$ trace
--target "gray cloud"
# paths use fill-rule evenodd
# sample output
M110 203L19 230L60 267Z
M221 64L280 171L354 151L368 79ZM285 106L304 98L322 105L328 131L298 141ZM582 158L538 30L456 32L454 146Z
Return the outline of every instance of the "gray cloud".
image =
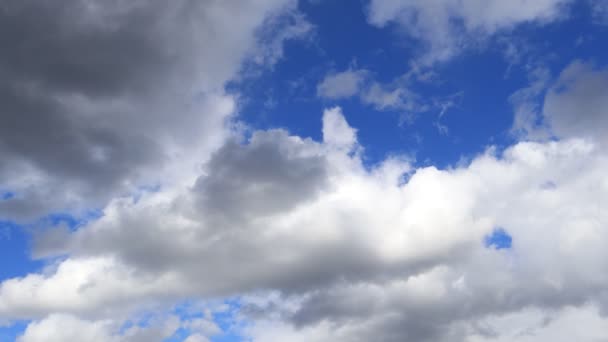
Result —
M485 321L525 312L529 307L560 316L564 308L603 307L608 280L603 270L608 259L603 243L608 235L603 223L607 220L601 209L607 188L602 185L606 159L589 141L574 139L543 143L521 142L497 156L491 150L457 169L441 170L431 167L416 169L405 185L398 180L411 169L406 162L389 159L372 170L365 169L358 153L351 154L355 130L347 125L338 107L324 113L323 143L292 136L283 131L255 132L247 143L228 142L216 152L190 185L163 189L146 195L135 203L129 198L115 200L105 210L105 217L70 235L63 249L69 256L43 277L36 274L3 282L0 288L0 314L5 317L38 318L57 312L96 318L106 315L124 315L138 307L190 298L215 298L273 290L281 296L270 305L244 301L242 314L254 324L241 332L256 341L297 340L333 341L398 340L405 338L417 341L461 341L503 334L504 323L487 327ZM482 238L499 225L513 237L513 248L504 251L484 247ZM42 246L52 252L54 235L48 235ZM542 319L530 329L544 329Z
M307 150L305 142L297 143L283 131L256 132L247 145L241 145L236 142L230 142L218 150L210 160L205 169L206 175L199 178L194 188L195 193L199 194L203 215L217 215L228 221L270 215L288 210L319 193L327 184L328 171L326 159L318 152Z
M51 258L63 253L44 270L0 283L0 319L33 319L20 341L136 341L169 336L179 325L163 323L121 332L120 325L142 309L167 307L183 299L205 299L238 295L243 307L240 318L251 319L240 333L254 341L448 341L476 342L496 339L526 341L567 340L595 341L608 336L604 316L608 303L608 255L606 155L596 142L603 143L605 72L578 62L567 68L545 99L544 113L562 141L516 143L499 155L492 149L453 169L415 168L399 158L389 158L370 169L364 165L355 134L338 107L324 112L322 143L293 135L283 130L254 132L249 139L226 129L223 121L233 113L234 99L221 90L249 54L256 58L255 30L270 15L294 8L281 2L185 1L167 3L158 1L66 2L58 6L32 1L2 3L3 37L13 49L0 58L2 119L8 125L0 127L0 179L17 197L0 203L1 212L29 217L86 200L81 206L100 205L105 215L74 232L61 228L37 236L37 256ZM543 1L529 13L517 6L494 2L482 8L492 16L468 18L470 27L493 32L524 20L546 19L541 9L557 9L557 1ZM484 247L483 238L499 225L513 237L513 247L504 251ZM122 194L142 184L154 183L161 175L169 180L137 199ZM558 328L585 325L584 333ZM17 33L30 39L15 41ZM301 34L297 28L285 37ZM467 2L469 12L479 9ZM505 18L498 9L509 9ZM264 54L260 60L275 60Z
M608 98L605 93L608 86L608 69L595 69L592 65L580 61L576 61L567 67L560 75L558 79L548 92L545 99L542 113L555 134L561 137L584 136L591 138L603 143L607 142L605 133L608 128Z
M201 153L217 145L225 133L224 121L232 112L235 99L223 93L223 84L234 76L243 60L253 56L258 39L256 29L270 17L293 11L293 1L272 0L245 4L235 1L126 1L118 0L109 2L72 0L56 3L5 0L0 5L0 39L4 47L0 62L0 92L2 124L0 128L0 184L18 194L13 201L3 201L0 212L11 218L32 218L53 210L73 210L79 207L102 207L110 197L129 192L139 186L163 181L168 175L161 173L183 153ZM291 35L271 40L278 54L283 40L295 38Z

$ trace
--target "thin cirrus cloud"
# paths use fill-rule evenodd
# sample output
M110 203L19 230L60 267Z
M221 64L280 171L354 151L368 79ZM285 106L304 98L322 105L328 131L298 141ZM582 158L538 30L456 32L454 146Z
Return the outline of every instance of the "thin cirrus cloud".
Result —
M344 71L327 73L317 86L317 96L324 99L331 100L338 100L350 98L358 98L362 103L381 111L388 110L398 110L415 113L427 111L432 106L424 101L420 95L410 90L412 75L406 75L399 77L391 83L383 83L373 80L374 76L371 71L364 69L358 69L350 68Z
M59 4L33 1L5 1L0 9L0 35L15 48L0 56L0 98L4 98L0 131L0 187L12 194L0 202L0 214L24 222L58 210L100 210L101 216L71 230L63 226L32 228L32 256L46 262L43 269L0 281L0 323L27 322L18 342L58 341L123 342L177 340L189 342L211 341L226 331L240 339L261 342L286 341L459 341L596 341L606 338L608 299L608 229L605 136L607 77L605 69L579 59L565 66L555 80L545 79L534 94L542 98L542 106L532 109L550 132L551 139L522 138L503 148L488 147L468 161L446 169L422 164L402 155L390 155L369 166L359 133L367 127L352 125L347 109L332 105L321 110L316 140L287 128L254 128L239 120L239 94L225 90L226 84L245 74L252 63L267 68L287 57L282 44L305 36L315 27L299 12L296 1L127 1L103 2L74 0ZM533 2L433 1L429 2L371 1L367 9L369 22L380 27L395 21L428 45L428 61L447 61L468 43L453 40L454 32L487 36L525 22L545 23L561 19L567 0ZM318 85L316 95L336 102L355 96L378 110L409 103L404 89L375 83L369 70L352 68L327 75ZM161 185L134 195L136 191L151 184ZM27 37L30 44L19 44L16 35ZM452 27L454 15L462 26Z

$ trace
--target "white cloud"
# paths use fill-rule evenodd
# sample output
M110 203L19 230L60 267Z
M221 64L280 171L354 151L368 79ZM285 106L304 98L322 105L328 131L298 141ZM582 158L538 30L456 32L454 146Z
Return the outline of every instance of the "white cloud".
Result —
M466 342L484 342L488 341L501 342L513 341L518 342L539 342L552 341L557 342L580 341L603 341L608 335L608 319L599 315L595 308L588 306L577 307L569 307L557 312L545 312L537 310L524 310L520 312L497 317L493 317L481 322L477 326L483 332L473 333L467 338Z
M550 312L589 303L601 307L608 304L602 292L608 288L608 254L602 243L608 239L608 224L602 200L608 195L608 184L604 177L608 159L592 140L569 139L543 143L521 142L497 156L492 150L457 168L444 170L428 167L415 169L400 159L389 159L369 170L347 147L356 144L355 131L348 125L338 107L324 112L324 143L293 136L282 130L255 133L246 144L227 143L210 158L194 185L176 186L145 195L135 204L130 198L114 200L105 210L105 217L72 234L64 248L69 257L47 272L4 281L0 287L0 317L44 319L58 313L96 318L125 317L138 308L189 298L215 298L272 289L280 294L278 301L292 303L286 306L248 303L242 315L258 312L241 332L259 342L282 337L286 340L366 341L381 336L384 341L401 341L405 336L417 341L465 341L472 323L489 317L516 314L529 307ZM483 244L484 235L501 226L514 238L512 250L487 249Z
M356 134L356 130L349 126L344 117L341 108L337 107L325 110L323 117L323 140L327 145L348 151L352 150L352 149L357 142Z
M329 74L321 81L317 87L317 95L324 98L335 99L351 97L357 95L363 86L368 76L368 71L361 69L357 70L349 69L348 70L341 72Z
M441 170L431 166L415 168L405 158L391 157L371 167L362 160L357 134L338 107L324 111L321 143L280 130L256 131L247 137L225 126L235 109L235 98L223 92L224 83L233 78L246 58L272 65L282 54L280 41L306 35L312 29L296 14L294 1L268 0L248 3L210 0L140 8L136 5L111 7L88 1L76 1L51 17L41 17L46 5L26 0L5 8L17 14L0 22L34 40L49 30L67 30L67 41L56 41L59 62L73 54L73 44L104 43L137 50L126 54L134 64L122 65L124 54L108 56L119 65L119 85L102 73L84 81L77 76L99 70L97 50L91 50L90 65L58 75L45 69L28 79L38 54L22 61L2 55L0 63L15 62L14 77L0 83L0 96L32 118L50 119L20 135L2 134L2 157L10 158L10 168L0 165L0 174L17 198L0 203L0 211L25 217L84 201L82 206L99 205L105 215L76 231L54 231L39 236L36 255L48 257L51 264L43 270L0 283L0 321L32 320L18 342L58 341L126 342L162 340L180 327L189 330L189 342L204 341L220 331L212 316L182 321L172 318L121 330L129 319L148 309L168 309L181 300L238 297L242 307L236 319L248 321L239 332L255 341L483 341L490 336L505 340L535 341L532 335L514 335L513 325L528 319L538 339L569 338L585 342L607 338L601 313L608 311L608 216L606 212L608 155L604 151L606 72L578 62L567 68L545 98L543 114L561 141L519 142L499 154L491 148L465 165ZM546 22L559 18L563 1L465 1L371 1L370 22L382 26L394 21L407 25L409 33L430 43L429 61L446 60L468 44L469 35L487 36L523 22ZM319 87L319 95L335 99L354 95L379 108L415 108L420 102L398 82L386 86L366 78L367 71L350 70L329 76ZM257 30L286 12L295 22L273 39L260 43ZM484 237L499 226L513 237L513 247L502 251L484 246ZM163 185L137 199L123 194L141 183L154 183L162 177ZM453 19L462 19L463 41L454 41ZM22 127L21 116L10 115L3 131ZM71 152L53 156L48 149L54 139ZM20 25L27 19L40 24L30 33ZM32 104L54 109L46 116L33 116L40 109ZM587 330L568 329L577 322L585 322ZM146 39L151 32L169 32L152 40ZM65 21L65 12L77 20ZM22 136L42 139L24 141Z
M49 341L58 342L69 342L73 341L92 342L160 342L171 336L176 331L179 326L179 320L174 317L158 322L152 326L142 328L137 326L122 330L119 323L110 319L97 321L85 320L74 316L62 314L53 314L42 320L30 323L23 334L17 338L17 342L45 342Z
M408 73L388 83L382 83L373 79L373 74L369 70L363 69L351 69L341 72L328 74L317 86L317 95L323 98L337 100L352 97L358 97L362 103L369 105L380 111L389 110L400 111L411 115L437 108L432 102L423 100L421 96L410 90L414 78L419 76L419 70L414 69Z
M199 334L194 334L189 336L183 341L186 342L209 342L209 339L206 337Z
M106 321L98 322L91 322L83 321L71 316L61 315L52 315L43 321L31 323L22 336L17 339L18 342L42 342L51 340L59 342L75 341L76 340L86 342L96 342L117 341L119 340L111 335L111 323Z
M535 1L521 0L509 1L493 0L489 1L477 0L372 0L369 5L368 19L371 24L382 27L395 22L411 36L422 41L425 46L425 51L420 61L425 64L431 64L438 61L445 61L458 54L461 50L479 43L479 40L499 32L511 29L520 24L531 22L538 23L544 23L554 21L564 16L564 8L571 0L543 0Z

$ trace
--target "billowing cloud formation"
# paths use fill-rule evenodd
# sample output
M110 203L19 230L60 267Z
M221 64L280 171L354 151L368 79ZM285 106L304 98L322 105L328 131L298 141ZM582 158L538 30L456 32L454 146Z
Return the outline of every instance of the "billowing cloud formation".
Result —
M22 1L5 0L0 3L0 35L5 48L0 60L0 97L2 104L0 134L0 188L12 190L16 195L12 200L0 202L0 213L9 218L31 219L50 211L84 209L103 207L108 199L177 175L181 167L188 167L184 160L198 154L196 161L220 144L225 134L225 120L234 112L235 98L224 93L224 83L235 76L243 60L249 58L272 63L281 53L282 40L296 37L306 28L305 21L293 13L295 1L269 0L252 2L207 0L203 1L98 1L68 0L59 4L28 0ZM265 23L282 25L284 34L270 39L257 30ZM299 18L295 21L275 19L285 15ZM273 45L268 49L261 48L260 44ZM262 59L258 51L267 51Z
M478 43L480 38L485 37L504 30L509 30L520 24L530 22L544 23L556 20L563 16L565 6L572 0L544 0L534 1L522 0L510 1L492 0L488 1L478 0L416 0L412 1L404 0L371 0L369 7L369 22L374 25L385 26L390 23L396 23L414 38L422 40L426 50L422 62L429 63L448 60L464 48L473 46Z
M375 337L385 341L459 341L501 333L502 326L486 330L486 319L516 313L530 307L559 316L562 308L592 303L592 308L606 309L608 255L602 243L608 239L603 201L608 194L604 173L608 158L590 142L574 139L543 143L520 143L499 154L490 150L465 166L441 171L432 167L414 169L405 161L392 158L369 170L354 149L354 131L347 125L339 109L325 111L322 143L300 138L281 130L256 132L247 142L228 142L213 155L192 186L169 188L142 197L138 202L118 198L106 208L104 217L71 235L62 250L69 256L47 272L5 281L0 287L0 314L7 318L43 318L56 313L98 318L122 316L138 307L189 298L212 298L271 290L281 293L274 306L244 303L245 311L258 312L256 322L242 331L260 341L285 340L367 341ZM513 237L513 247L504 251L486 247L482 241L498 226Z
M104 215L77 230L49 230L35 238L35 254L49 259L43 270L0 282L0 320L33 319L18 341L155 341L184 329L187 342L206 341L220 330L210 313L193 319L166 314L182 301L236 298L237 334L254 341L444 341L448 342L579 340L584 342L605 339L608 307L608 214L606 210L608 157L604 148L606 73L580 62L567 67L546 97L542 115L558 135L559 140L517 143L501 152L492 147L466 164L446 169L413 166L406 158L392 157L371 166L365 164L357 134L339 107L324 110L321 141L300 137L282 129L246 131L227 129L225 121L233 114L236 100L222 89L246 59L271 62L281 53L280 41L298 36L310 29L294 11L294 3L279 1L118 1L107 3L73 0L56 7L36 1L3 2L0 29L31 38L0 57L0 97L5 99L0 130L0 156L9 163L0 165L0 177L16 195L0 204L3 213L29 218L53 209L99 206ZM452 10L465 21L463 31L489 34L523 21L554 19L558 14L561 1L539 1L528 7L495 2L430 2L417 16L449 26ZM372 1L370 19L377 24L408 17L415 2L384 2L385 13ZM285 14L295 26L270 39L270 49L261 50L256 31ZM501 249L483 242L497 229L510 236L512 247ZM417 20L413 28L422 38L434 39L435 32ZM161 312L159 319L132 325L143 312ZM128 190L159 182L159 186L134 196ZM354 90L338 85L336 95L345 96ZM584 320L585 330L563 329ZM451 45L438 58L454 53ZM62 148L66 155L48 154Z

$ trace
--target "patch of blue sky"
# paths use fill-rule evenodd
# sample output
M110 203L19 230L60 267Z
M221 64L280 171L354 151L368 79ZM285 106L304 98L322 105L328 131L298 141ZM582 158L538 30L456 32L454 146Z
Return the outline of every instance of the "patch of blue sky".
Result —
M489 248L493 248L498 250L503 249L511 249L513 241L512 236L503 228L495 228L491 234L487 235L484 239L484 245Z
M10 221L0 220L0 280L21 276L30 272L38 269L44 265L43 261L32 260L30 256L30 238L24 227Z
M60 225L64 225L71 230L76 230L102 217L103 215L103 211L99 209L90 209L78 214L71 213L65 212L58 212L52 213L40 219L39 224L46 226L56 227Z
M19 336L23 334L29 322L27 321L3 322L0 321L0 341L16 341Z
M10 191L0 191L0 200L9 200L15 197L15 193L14 193Z
M0 218L0 280L3 280L15 277L22 276L40 269L45 265L47 261L34 259L31 257L32 245L32 238L31 234L33 230L57 227L62 225L71 230L76 230L101 217L104 214L99 210L88 210L79 215L67 213L52 213L32 223L25 225L8 220Z
M224 301L224 310L216 311L213 315L214 322L220 327L222 333L216 335L211 338L211 342L229 342L242 341L241 329L248 323L243 317L239 317L239 311L241 308L241 304L238 298L235 298Z
M207 337L213 342L229 342L242 341L241 328L248 323L238 314L241 307L240 302L238 298L231 298L220 301L211 301L203 303L199 301L185 301L175 307L171 313L177 316L183 321L205 318L216 324L219 329L218 333ZM178 342L182 341L195 332L188 329L183 326L176 331L174 335L167 339L166 342Z

